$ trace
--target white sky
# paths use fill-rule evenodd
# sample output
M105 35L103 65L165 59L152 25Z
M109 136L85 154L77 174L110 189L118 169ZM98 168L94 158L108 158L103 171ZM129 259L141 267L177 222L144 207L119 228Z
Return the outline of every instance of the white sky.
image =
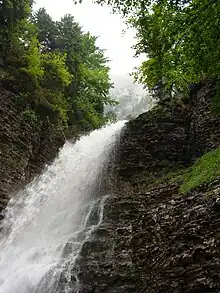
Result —
M44 7L53 19L57 20L67 13L73 15L78 23L82 26L84 31L89 31L93 36L98 36L97 45L102 49L106 49L106 56L112 61L110 62L111 74L113 80L119 76L125 76L132 72L133 68L140 64L140 59L134 58L134 51L130 47L135 44L134 33L131 29L128 30L126 26L120 18L120 16L112 13L110 7L103 7L97 4L93 4L91 0L83 0L83 4L74 5L73 0L36 0L35 9L38 9ZM123 30L127 30L125 34L123 34Z

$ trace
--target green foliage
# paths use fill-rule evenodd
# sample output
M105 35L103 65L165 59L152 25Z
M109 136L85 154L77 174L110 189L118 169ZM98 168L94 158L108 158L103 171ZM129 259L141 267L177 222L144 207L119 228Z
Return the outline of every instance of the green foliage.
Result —
M219 169L220 161L220 148L219 148L215 150L208 153L207 153L197 160L195 163L189 170L184 177L184 183L181 185L180 190L183 194L184 193L204 183L206 183L210 182L214 180L219 176L220 176L220 167Z
M197 83L206 79L218 79L220 75L220 32L219 28L220 24L220 2L216 0L111 0L98 0L95 2L111 4L113 8L123 13L127 18L128 23L135 28L137 37L136 50L136 55L145 54L147 59L135 74L136 78L157 94L161 98L168 96L172 97L174 92L188 92L188 84Z
M0 63L1 67L0 78L4 86L16 92L17 96L18 105L22 110L25 121L34 121L34 114L40 119L48 119L55 124L60 124L65 128L75 129L74 125L78 125L81 131L85 130L87 131L99 127L108 122L108 118L104 114L104 105L114 103L109 94L109 90L112 86L109 77L109 69L107 65L108 60L104 56L104 51L100 49L96 46L96 38L87 33L83 32L80 26L71 15L66 15L59 21L53 21L44 8L31 15L31 6L32 2L25 0L20 1L14 0L3 0L0 4Z
M41 56L39 53L40 48L38 40L35 37L31 39L31 40L27 46L27 50L24 53L24 57L26 62L25 67L21 68L21 71L25 72L31 79L34 85L37 86L38 86L38 81L42 79L44 74L44 71L42 67L41 60Z
M209 152L197 159L197 161L191 166L187 168L182 168L178 166L174 167L173 171L167 173L159 178L150 177L148 173L144 174L143 178L139 179L140 183L139 189L144 191L160 184L176 184L180 187L179 192L183 194L203 184L212 182L220 176L220 168L219 170L220 162L220 148Z
M2 0L0 3L0 26L3 27L7 27L14 24L22 19L26 19L30 14L32 1L28 0Z
M29 124L33 124L32 125L37 123L38 119L36 115L35 111L34 111L30 109L27 109L21 113L22 120L29 123Z
M67 100L66 108L60 109L57 103L57 109L64 114L65 112L67 116L66 122L70 125L77 122L78 120L82 120L80 125L84 125L86 130L100 127L106 120L104 116L104 105L113 102L109 96L109 90L111 87L109 76L109 69L106 65L108 60L105 59L103 51L96 46L96 38L87 33L85 34L81 31L81 27L76 23L71 15L66 15L58 22L53 22L51 18L47 15L45 10L41 9L34 15L34 21L38 24L39 30L39 41L41 42L44 52L49 52L50 56L58 53L65 56L65 73L60 80L67 81L59 90ZM52 78L51 83L47 80L45 84L54 83L54 76L59 77L60 74L52 74L49 67L49 73ZM64 67L59 65L61 71ZM59 83L57 81L55 85Z
M67 66L66 63L66 54L62 54L56 51L54 52L43 53L41 56L41 65L43 69L44 75L42 83L43 88L48 88L54 91L55 86L58 90L62 90L62 88L69 85L70 84L73 77L69 71Z
M48 14L44 8L42 8L35 12L32 16L32 21L35 25L38 31L38 39L42 46L42 50L45 51L51 51L51 48L55 48L56 36L57 38L58 30L56 24Z
M106 114L106 116L110 122L116 122L117 120L117 115L112 111L108 111Z
M18 28L20 23L24 20L26 20L30 14L31 10L31 6L32 2L29 1L31 0L4 0L0 1L0 37L1 35L0 42L0 65L3 65L6 57L7 55L8 48L12 46L12 42L13 36L12 36Z
M149 59L141 68L140 80L145 82L150 88L154 88L161 80L165 89L169 89L174 85L176 89L187 92L187 88L190 83L195 83L208 78L214 78L220 74L219 69L217 65L220 59L219 51L216 46L219 42L219 33L216 34L220 12L220 6L213 2L209 6L207 1L194 0L190 2L188 6L184 6L180 9L177 7L170 5L170 1L165 1L153 5L152 12L148 15L141 11L140 15L137 19L131 20L137 31L138 42L136 48L138 53L146 53Z

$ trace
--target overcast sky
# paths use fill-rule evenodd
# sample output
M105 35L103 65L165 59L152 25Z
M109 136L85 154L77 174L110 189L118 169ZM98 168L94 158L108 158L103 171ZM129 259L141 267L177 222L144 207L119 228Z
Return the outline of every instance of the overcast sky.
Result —
M60 19L63 15L68 13L73 15L85 31L89 31L93 36L98 36L97 45L101 48L106 50L106 55L110 60L111 74L114 80L118 76L128 76L132 71L134 67L140 65L140 59L134 58L134 52L130 47L135 43L134 36L134 31L128 29L121 19L119 15L111 14L111 7L103 7L97 4L93 4L91 0L84 0L82 4L74 5L72 0L61 0L57 1L53 0L36 0L35 9L44 7L54 20ZM123 34L123 30L127 30L125 34Z

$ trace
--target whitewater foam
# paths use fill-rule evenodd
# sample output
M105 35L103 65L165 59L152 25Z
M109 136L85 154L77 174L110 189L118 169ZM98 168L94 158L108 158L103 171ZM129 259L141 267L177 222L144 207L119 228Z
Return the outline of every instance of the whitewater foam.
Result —
M83 137L74 144L66 143L52 165L48 167L42 175L36 179L17 195L11 199L5 211L5 217L3 222L0 243L0 293L49 293L54 291L65 268L65 277L67 281L70 276L73 264L83 244L93 231L102 221L104 201L106 197L100 199L97 195L97 188L100 184L104 168L109 160L111 152L115 145L118 136L125 122L121 121L93 132L89 135ZM97 220L91 219L91 214L96 208ZM68 283L66 283L63 292L68 292ZM77 272L75 276L77 286Z

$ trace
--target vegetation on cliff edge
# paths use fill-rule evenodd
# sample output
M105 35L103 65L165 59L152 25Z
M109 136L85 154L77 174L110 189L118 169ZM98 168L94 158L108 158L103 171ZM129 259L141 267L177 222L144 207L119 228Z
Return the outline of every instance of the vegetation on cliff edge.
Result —
M139 188L143 190L150 189L155 186L162 184L176 183L180 186L179 191L180 193L184 194L191 190L204 184L213 182L215 180L220 177L220 148L218 148L205 154L201 157L196 160L193 165L187 168L180 168L171 172L169 172L165 175L160 178L152 178L146 177L139 187Z
M217 149L207 153L197 160L191 168L182 176L183 182L180 188L180 192L184 193L202 184L211 182L215 180L219 175L220 177L220 150L219 148Z
M99 3L106 3L113 6L114 10L122 12L126 18L127 22L135 29L137 40L135 47L136 51L136 55L144 54L146 59L135 73L136 78L147 86L159 99L166 100L187 96L187 91L192 85L208 79L218 80L220 76L220 53L219 49L220 43L220 2L217 0L127 0L95 0Z
M87 131L101 126L109 120L104 114L104 105L114 103L109 94L109 90L112 86L109 76L108 60L104 56L104 51L96 46L96 38L88 33L84 33L79 25L71 15L66 15L59 21L54 21L47 13L45 9L41 9L36 12L32 12L32 1L28 0L2 0L0 5L0 81L2 86L7 89L14 92L18 98L18 104L26 119L28 118L32 121L49 119L51 123L58 125L64 129L74 129Z

